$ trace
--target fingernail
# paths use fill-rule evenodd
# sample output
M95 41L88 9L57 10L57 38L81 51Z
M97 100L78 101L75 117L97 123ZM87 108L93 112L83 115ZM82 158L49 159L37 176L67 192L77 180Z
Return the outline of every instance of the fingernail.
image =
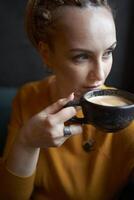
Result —
M69 99L72 100L74 99L74 92L73 92L69 95Z

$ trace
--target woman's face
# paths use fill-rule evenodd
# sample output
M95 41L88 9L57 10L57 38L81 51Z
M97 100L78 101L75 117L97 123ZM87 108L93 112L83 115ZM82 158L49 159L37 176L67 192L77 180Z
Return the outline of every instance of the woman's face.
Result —
M74 7L76 8L66 8L59 19L57 23L57 31L54 40L54 51L49 50L49 54L48 59L50 64L54 70L56 75L56 86L61 98L64 97L71 93L71 92L75 92L75 96L78 97L82 95L86 91L94 89L101 86L105 81L111 69L112 63L112 53L116 45L116 35L115 26L112 15L107 9L98 7L99 8L87 8L81 9Z

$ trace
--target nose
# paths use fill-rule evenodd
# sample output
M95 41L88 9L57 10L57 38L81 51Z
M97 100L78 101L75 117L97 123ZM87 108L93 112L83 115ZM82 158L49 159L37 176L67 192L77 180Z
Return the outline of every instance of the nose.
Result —
M104 72L104 62L103 64L102 60L96 60L98 61L94 61L92 65L91 69L89 73L90 81L92 79L94 81L103 81L105 77Z

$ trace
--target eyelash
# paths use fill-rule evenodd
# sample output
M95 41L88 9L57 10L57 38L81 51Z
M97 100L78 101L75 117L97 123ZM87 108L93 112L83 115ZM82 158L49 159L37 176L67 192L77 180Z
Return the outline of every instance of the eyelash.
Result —
M91 57L91 55L84 53L80 53L82 54L79 54L75 56L72 58L73 62L78 63L83 62L87 60ZM112 54L114 50L115 49L113 49L106 51L103 55L103 59L108 59Z
M90 56L87 54L82 53L84 54L79 54L73 57L72 60L75 62L83 62L85 60L89 59Z
M105 59L109 58L112 54L114 50L115 49L110 49L112 50L109 50L103 54L103 58Z

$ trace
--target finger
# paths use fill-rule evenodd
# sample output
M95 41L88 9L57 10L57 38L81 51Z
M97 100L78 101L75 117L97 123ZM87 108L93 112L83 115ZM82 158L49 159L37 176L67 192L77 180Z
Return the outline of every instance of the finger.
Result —
M71 135L74 135L81 134L83 131L82 125L70 125Z
M49 106L43 111L46 111L44 112L48 114L52 114L56 113L62 109L64 105L68 103L68 102L73 100L74 98L74 93L70 94L67 98L60 99L56 102Z
M54 120L53 120L55 124L59 123L63 123L67 121L71 118L77 114L75 113L77 113L75 108L73 107L66 107L68 108L64 108L52 116Z
M83 131L82 125L69 125L70 132L71 134L67 136L64 137L69 137L73 135L81 134ZM64 135L64 129L63 131L63 137Z

